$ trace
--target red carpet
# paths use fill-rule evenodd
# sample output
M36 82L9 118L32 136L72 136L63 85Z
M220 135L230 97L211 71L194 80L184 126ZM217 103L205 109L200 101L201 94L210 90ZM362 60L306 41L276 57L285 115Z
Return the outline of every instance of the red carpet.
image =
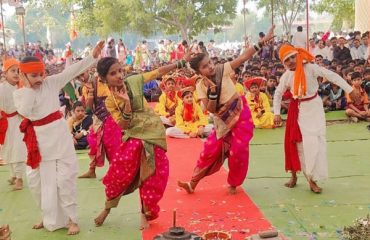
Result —
M160 203L161 207L160 217L152 222L150 229L143 231L142 235L144 240L151 240L154 236L167 230L172 224L173 209L177 209L177 226L185 227L186 230L200 235L210 230L223 230L232 233L232 239L243 239L262 230L270 229L271 225L264 217L255 204L251 201L242 188L238 188L238 193L233 196L227 195L227 171L223 168L217 173L204 179L200 182L194 194L187 194L184 190L180 190L176 184L178 179L185 180L189 180L203 144L199 139L168 139L168 155L170 163L170 173L168 185L163 198Z

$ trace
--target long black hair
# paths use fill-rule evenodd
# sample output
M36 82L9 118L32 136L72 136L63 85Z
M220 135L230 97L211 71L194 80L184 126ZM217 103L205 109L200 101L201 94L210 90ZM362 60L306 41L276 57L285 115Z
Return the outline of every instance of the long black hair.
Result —
M33 56L27 56L25 57L21 60L21 63L38 62L41 62L40 59L37 58Z

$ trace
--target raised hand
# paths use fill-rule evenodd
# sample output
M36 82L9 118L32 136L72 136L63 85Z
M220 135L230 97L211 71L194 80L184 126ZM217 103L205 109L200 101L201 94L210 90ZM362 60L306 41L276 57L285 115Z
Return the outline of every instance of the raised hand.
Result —
M265 43L269 41L274 38L274 33L275 25L272 25L268 31L268 32L262 40L262 43Z
M205 81L206 85L207 86L211 88L215 89L216 85L213 81L206 77L203 77L204 81Z
M32 87L30 83L25 74L20 72L19 75L20 80L23 86L27 88L31 88Z
M127 91L125 87L123 87L119 89L117 88L119 87L111 87L111 90L115 97L122 99L125 102L129 102L129 97L127 93Z
M282 120L281 115L275 115L274 118L274 122L275 126L281 126L282 122Z
M101 52L104 47L105 42L106 41L102 40L100 41L99 41L93 50L92 54L94 58L98 58L100 56Z

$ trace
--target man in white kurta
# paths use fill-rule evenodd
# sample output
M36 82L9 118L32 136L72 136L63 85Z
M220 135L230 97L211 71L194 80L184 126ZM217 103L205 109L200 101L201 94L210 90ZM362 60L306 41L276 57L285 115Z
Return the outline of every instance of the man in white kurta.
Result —
M316 181L328 179L328 165L326 155L326 123L322 99L317 94L319 86L317 80L318 76L323 77L342 88L345 92L350 93L353 89L345 80L335 73L325 68L312 63L304 63L303 68L306 79L306 93L303 98L313 98L312 100L299 102L298 124L302 135L302 142L297 143L298 154L302 170L310 184L311 190L317 193L321 192L321 188L312 189L311 182L315 183ZM274 107L275 119L281 122L280 109L282 96L287 89L290 89L293 95L296 58L297 53L293 53L289 56L285 57L285 59L281 59L287 68L287 70L280 79L280 82L275 92L273 105ZM296 180L288 187L295 187Z
M3 115L9 115L6 118L8 125L7 130L5 134L5 139L4 144L2 148L2 156L9 163L11 175L10 176L9 183L12 185L16 184L13 189L18 190L22 189L23 185L23 181L22 179L25 172L26 166L25 162L26 160L26 147L23 141L23 135L20 131L19 126L22 120L22 117L16 113L16 108L14 104L13 96L13 92L17 89L17 85L14 81L12 85L10 80L6 80L0 83L0 111L3 112ZM8 65L9 69L2 69L6 72L13 67ZM18 66L14 66L17 69L13 69L18 71ZM0 116L0 118L4 118L6 116Z
M78 170L78 165L71 134L68 130L64 117L45 125L34 127L35 132L41 157L41 162L38 168L34 169L28 167L27 174L30 189L39 207L41 208L43 217L41 224L33 226L37 228L45 227L47 230L52 231L62 228L69 227L69 234L74 234L78 233L79 229L71 232L71 224L77 225L76 183ZM81 61L71 65L61 73L52 76L46 77L38 88L30 87L19 89L14 92L14 100L19 114L32 121L40 120L53 113L59 111L59 92L68 82L84 72L92 66L96 61L95 57L89 56Z

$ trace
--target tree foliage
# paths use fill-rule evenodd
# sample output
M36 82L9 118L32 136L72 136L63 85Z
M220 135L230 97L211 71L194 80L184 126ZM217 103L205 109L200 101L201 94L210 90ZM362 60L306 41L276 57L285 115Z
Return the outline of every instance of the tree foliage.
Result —
M320 0L322 1L314 2L313 7L313 9L319 13L323 13L325 12L331 14L334 18L332 24L332 29L338 31L342 29L344 23L348 23L348 27L352 27L354 26L355 16L355 1L353 0Z
M72 6L78 6L78 10L76 10L76 24L79 30L86 34L92 35L97 33L102 36L107 36L113 32L118 33L125 31L131 30L147 36L157 31L161 31L167 34L181 34L182 38L187 39L211 28L217 29L222 26L230 24L232 20L236 15L237 0L61 0L65 8L72 8ZM45 0L43 4L53 3L53 0Z
M252 1L256 2L258 7L261 8L265 8L265 13L270 15L271 17L272 8L273 6L274 14L274 15L279 17L281 20L283 24L284 32L288 34L290 34L291 30L291 27L297 16L300 13L305 9L305 5L306 1L304 0L254 0Z

